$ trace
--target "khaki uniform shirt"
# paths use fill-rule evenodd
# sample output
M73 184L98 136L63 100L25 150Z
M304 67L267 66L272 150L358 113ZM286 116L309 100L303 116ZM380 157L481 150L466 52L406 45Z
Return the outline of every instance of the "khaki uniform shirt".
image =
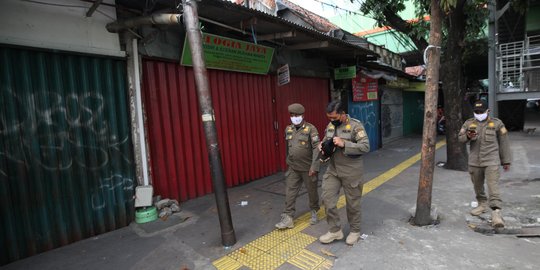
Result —
M485 121L480 122L474 118L468 119L463 125L458 135L458 140L463 143L470 142L469 165L472 166L483 167L496 165L497 166L511 163L511 155L508 137L508 132L502 121L496 118L492 118L488 117ZM467 136L467 130L476 130L477 135L476 139L470 140Z
M340 137L345 141L345 145L343 148L337 147L335 152L331 157L327 171L329 174L355 182L363 181L363 158L361 155L369 152L370 148L367 134L361 122L347 115L347 120L337 128L330 122L325 131L325 136L323 141L332 140L334 136Z
M298 129L293 125L289 125L285 130L285 139L287 143L287 155L286 162L291 169L304 172L311 170L318 172L320 164L318 157L319 153L317 149L320 140L319 137L318 132L314 125L304 121L304 123Z

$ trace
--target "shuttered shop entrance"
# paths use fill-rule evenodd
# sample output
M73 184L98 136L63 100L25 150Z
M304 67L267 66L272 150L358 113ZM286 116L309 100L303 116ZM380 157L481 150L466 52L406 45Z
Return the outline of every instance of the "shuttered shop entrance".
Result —
M131 221L134 213L133 194L135 183L125 80L125 62L120 60L0 47L0 228L0 265L79 240L125 226Z
M291 124L290 116L288 112L288 105L295 103L300 103L305 107L306 111L304 116L305 120L313 124L318 130L319 134L323 134L328 122L325 111L329 101L329 83L328 79L301 77L291 77L290 83L282 86L276 86L276 107L278 123L278 140L280 145L279 150L279 160L281 168L285 171L286 167L285 157L286 159L285 136L285 127Z
M212 92L212 100L215 111L217 132L226 182L229 187L235 186L273 174L285 168L285 150L283 130L290 122L287 106L294 102L301 102L306 108L306 118L322 131L327 123L324 111L329 98L328 81L323 79L301 78L293 77L290 84L282 87L276 87L276 77L215 70L208 70L209 85ZM193 72L191 68L168 62L146 59L143 63L143 82L144 102L147 118L148 141L150 145L152 176L155 193L165 198L174 198L184 201L213 192L205 140L201 121Z
M184 200L197 197L212 192L212 186L205 139L200 116L198 102L192 69L177 64L151 60L143 61L144 99L148 119L147 124L149 136L152 170L152 181L157 193L164 198L173 198ZM208 70L209 85L212 92L212 100L215 111L216 125L226 182L229 187L248 182L274 173L279 170L276 153L271 77L266 76L215 70Z
M382 141L383 145L387 143L403 137L403 98L402 94L404 92L400 89L396 89L385 87L381 87L381 125Z

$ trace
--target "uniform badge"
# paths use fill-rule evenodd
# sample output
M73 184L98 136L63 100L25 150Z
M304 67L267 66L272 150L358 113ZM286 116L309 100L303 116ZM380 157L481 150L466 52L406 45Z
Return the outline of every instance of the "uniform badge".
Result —
M305 132L309 132L309 127L305 127L304 130Z
M496 125L492 122L489 122L488 125L488 126L492 128Z
M291 134L289 137L288 135L288 140L292 139L292 138Z
M357 136L358 134L358 138L362 138L366 137L366 133L365 130L360 130L359 132L358 130Z
M346 129L349 129L347 130L351 129L351 125L349 124L347 124L346 127Z
M307 144L303 141L300 143L303 145Z

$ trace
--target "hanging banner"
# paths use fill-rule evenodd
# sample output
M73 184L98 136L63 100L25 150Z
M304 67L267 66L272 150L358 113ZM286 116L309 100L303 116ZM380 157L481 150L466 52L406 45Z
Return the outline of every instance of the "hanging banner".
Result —
M281 86L289 83L290 81L290 73L288 64L286 64L279 68L278 68L277 72L278 86Z
M260 74L267 74L272 60L274 49L270 47L260 45L210 34L202 33L202 39L205 63L207 68L242 72ZM193 66L189 43L186 37L182 54L181 64L187 66Z
M349 66L351 67L335 68L334 71L334 78L335 80L348 79L356 77L356 67L354 66Z
M378 98L378 80L369 77L359 72L357 76L352 79L352 91L353 95L352 100L354 102L366 101L377 100Z

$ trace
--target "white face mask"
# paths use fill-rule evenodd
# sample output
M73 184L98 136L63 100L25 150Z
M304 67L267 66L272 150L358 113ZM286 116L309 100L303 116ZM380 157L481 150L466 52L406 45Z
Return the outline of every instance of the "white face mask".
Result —
M302 123L303 119L303 117L301 116L292 116L294 117L290 117L291 121L294 125L300 125Z
M474 113L474 117L479 121L483 121L487 119L488 114L487 110L485 113L479 114Z

